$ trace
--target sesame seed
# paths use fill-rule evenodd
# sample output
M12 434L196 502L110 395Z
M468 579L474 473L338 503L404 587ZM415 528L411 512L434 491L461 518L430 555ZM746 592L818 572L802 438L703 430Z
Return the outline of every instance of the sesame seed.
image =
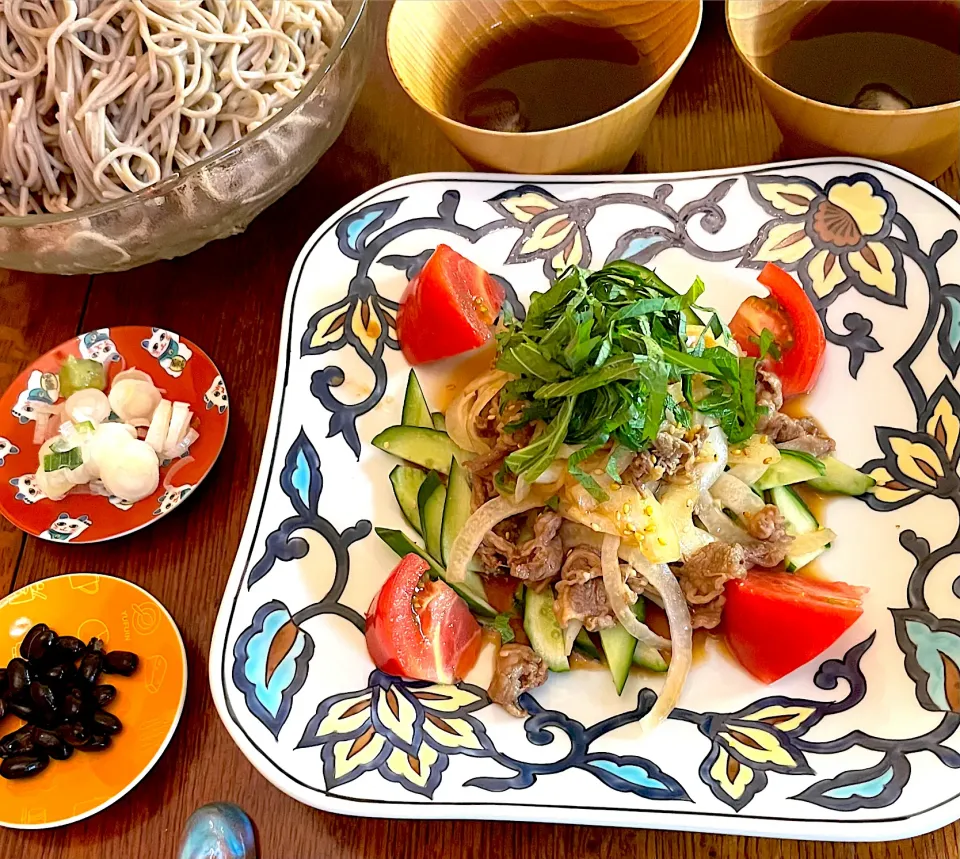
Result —
M591 527L594 531L599 532L600 528L598 524L592 522Z
M767 435L761 435L760 437L760 441L762 444L766 444L769 440Z
M661 546L665 546L667 545L667 541L662 537L658 537L658 542Z
M653 515L653 509L651 505L647 505L644 509L644 514L649 517Z
M644 528L645 533L651 533L655 532L656 528L652 523L647 525Z
M773 457L767 457L763 459L763 464L767 464L768 465L773 463Z
M603 474L603 470L598 468L593 471L594 475L599 476Z
M384 442L382 446L384 450L389 449L390 445L390 443L388 442Z
M619 491L623 488L621 484L617 483L613 483L611 489L616 492Z
M629 514L631 509L629 503L625 503L622 508L623 515L624 514Z

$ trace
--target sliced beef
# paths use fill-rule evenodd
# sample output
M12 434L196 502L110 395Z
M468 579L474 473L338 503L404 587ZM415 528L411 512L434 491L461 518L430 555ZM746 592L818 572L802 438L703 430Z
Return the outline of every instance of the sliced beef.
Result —
M779 542L790 539L786 531L784 518L779 508L771 504L763 506L756 514L745 513L744 520L749 534L757 540Z
M774 413L760 417L757 424L757 431L768 436L772 442L781 448L801 451L819 457L825 456L835 450L836 443L810 418L796 419L780 412Z
M588 631L596 631L614 626L616 622L615 615L610 607L602 578L598 577L585 581L573 583L563 580L557 583L554 607L560 625L565 627L571 620L579 620Z
M508 574L510 569L510 563L516 551L515 545L492 530L486 534L475 555L487 574L492 575Z
M758 407L766 407L770 413L779 411L783 404L782 384L779 378L774 372L760 364L756 368L756 403Z
M632 483L638 490L643 489L645 484L661 479L664 473L664 469L656 463L653 453L649 451L640 451L621 476L624 483Z
M774 541L758 541L742 544L745 561L748 567L757 566L768 567L774 567L782 563L788 552L792 540L789 536L786 540L778 542Z
M508 454L529 444L534 431L534 425L530 424L510 432L505 428L520 419L524 405L518 401L509 402L501 415L498 394L477 420L477 432L492 445L491 451L466 462L465 467L472 475L472 502L474 510L497 495L494 480Z
M673 568L690 608L693 628L714 628L719 622L725 598L723 591L727 581L745 578L747 571L744 548L736 544L728 544L717 541L705 545L692 554L684 563Z
M526 715L526 711L519 706L518 699L520 695L543 684L546 680L547 666L530 646L512 643L501 647L496 660L493 677L488 690L490 699L502 705L507 712L514 716L521 717Z
M564 560L561 570L561 576L563 581L573 584L585 582L602 575L600 555L596 550L588 547L579 546L570 550Z
M558 533L563 520L559 513L553 511L545 507L538 515L533 527L534 534L533 538L520 545L510 565L511 575L526 582L545 582L555 577L560 571L563 559L563 547Z

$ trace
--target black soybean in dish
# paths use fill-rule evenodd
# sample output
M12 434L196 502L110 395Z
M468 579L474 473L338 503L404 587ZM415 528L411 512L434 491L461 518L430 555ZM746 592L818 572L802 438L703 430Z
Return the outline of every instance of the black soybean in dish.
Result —
M86 643L73 636L60 636L42 622L29 629L20 645L19 656L0 669L0 720L8 713L23 719L27 725L0 737L0 777L10 779L27 778L41 773L52 760L67 760L77 749L87 752L103 751L112 745L112 737L123 730L122 722L106 709L116 698L116 686L97 683L102 673L130 676L138 669L139 657L128 651L107 651L103 640L95 637Z

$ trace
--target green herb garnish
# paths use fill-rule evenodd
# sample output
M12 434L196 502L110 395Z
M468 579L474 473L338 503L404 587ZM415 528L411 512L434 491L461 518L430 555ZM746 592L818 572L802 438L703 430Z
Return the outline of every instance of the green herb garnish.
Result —
M758 346L760 361L769 355L775 360L781 359L781 352L780 348L776 342L774 334L768 329L764 328L759 337L751 336L749 339Z
M481 624L496 631L500 636L501 640L501 644L505 645L515 640L515 634L510 624L511 615L502 613L492 618L478 618Z
M44 472L52 472L62 468L71 469L79 467L83 462L82 456L80 448L74 447L69 450L61 452L53 452L44 455L43 462Z
M755 380L757 358L740 358L720 346L707 347L702 335L688 347L687 325L703 325L698 309L707 321L705 329L718 338L730 333L714 312L696 305L705 288L699 277L685 294L679 294L649 269L628 261L616 261L593 273L572 266L545 292L533 294L525 322L510 318L498 338L499 352L497 367L518 377L501 390L501 408L513 399L524 403L522 415L511 430L535 420L544 425L530 444L506 457L507 470L532 482L553 462L562 443L583 446L568 462L568 469L595 498L606 497L598 483L578 465L610 441L635 452L651 445L665 420L690 428L694 410L713 416L731 442L741 442L753 434L756 419Z

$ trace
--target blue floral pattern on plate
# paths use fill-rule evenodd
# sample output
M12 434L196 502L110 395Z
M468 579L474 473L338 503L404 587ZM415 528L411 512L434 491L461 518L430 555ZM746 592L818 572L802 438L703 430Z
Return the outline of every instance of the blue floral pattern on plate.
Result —
M376 189L331 219L312 239L291 279L285 331L286 353L254 503L215 632L210 669L218 707L234 738L269 778L300 800L334 811L395 816L489 816L834 838L901 837L959 817L960 637L960 529L960 398L954 377L960 366L958 208L925 184L891 168L851 159L814 161L668 179L629 177L529 181L485 176L413 177ZM696 669L690 688L655 741L630 733L657 696L645 677L633 677L623 698L571 694L570 675L523 697L526 720L506 718L476 682L447 687L403 680L372 669L363 644L363 610L392 563L389 554L370 539L371 523L395 515L385 497L385 458L367 445L375 431L396 421L398 384L406 374L396 339L396 313L401 290L442 240L464 251L499 279L515 312L524 312L521 299L569 264L596 266L619 257L653 265L670 281L693 276L739 290L733 308L768 260L796 273L823 320L829 343L826 399L813 408L850 455L879 481L874 495L836 503L847 561L857 560L861 534L882 532L896 546L879 581L866 561L843 578L876 589L861 620L823 659L764 690L723 658ZM876 708L887 683L897 690L892 714Z

